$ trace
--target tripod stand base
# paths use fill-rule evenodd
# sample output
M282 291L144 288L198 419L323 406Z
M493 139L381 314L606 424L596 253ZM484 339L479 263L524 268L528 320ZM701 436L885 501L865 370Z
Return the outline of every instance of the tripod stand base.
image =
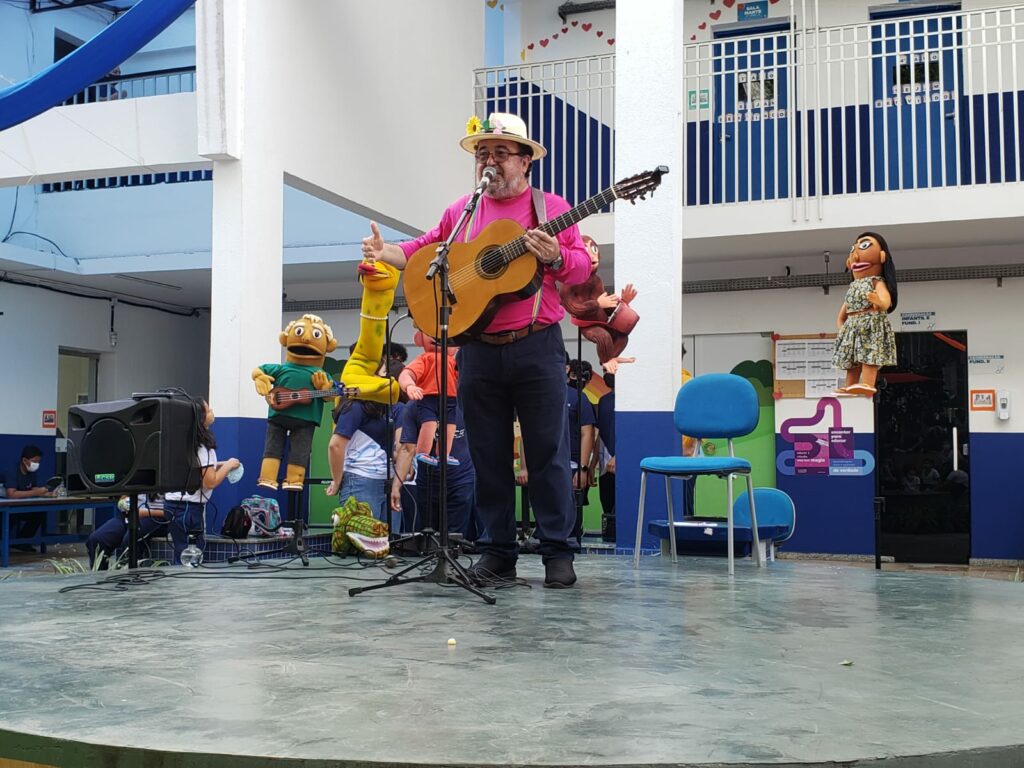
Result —
M472 578L468 571L460 564L450 548L442 547L433 534L424 534L435 546L425 557L391 576L387 581L369 586L352 588L347 591L350 597L364 592L412 583L427 582L442 584L454 584L476 595L490 605L496 604L496 598L488 594L471 583ZM419 569L432 561L435 565L429 573L405 578L401 578L408 573Z
M309 562L304 535L306 526L304 521L300 519L281 522L283 526L287 522L292 524L293 535L289 537L285 545L279 548L260 553L261 557L276 554L289 554L295 557L300 557L303 567L309 567ZM227 559L229 563L242 558L235 557Z

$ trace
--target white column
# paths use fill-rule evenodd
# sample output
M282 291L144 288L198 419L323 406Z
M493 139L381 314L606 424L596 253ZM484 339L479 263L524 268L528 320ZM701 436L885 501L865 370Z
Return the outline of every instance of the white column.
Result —
M640 291L634 306L642 319L631 337L626 354L638 357L636 364L624 369L616 381L616 406L619 411L671 410L680 380L683 180L683 3L678 0L646 0L618 4L616 12L616 172L616 180L666 164L670 170L653 196L634 205L618 204L615 211L614 285L618 291L629 281Z
M634 307L641 317L625 352L638 362L620 368L616 380L616 521L618 546L633 547L640 481L639 462L646 455L679 455L680 438L671 421L674 399L680 383L683 181L683 2L679 0L646 0L618 3L616 14L616 172L616 180L666 164L670 170L653 196L634 205L616 204L614 283L617 291L631 281L639 291ZM645 519L665 518L663 483L654 481L649 489Z
M272 168L258 154L241 161L214 161L210 353L210 401L220 416L266 418L266 402L255 393L251 372L258 364L281 361L281 349L278 339L282 326L282 298L283 176L280 170Z

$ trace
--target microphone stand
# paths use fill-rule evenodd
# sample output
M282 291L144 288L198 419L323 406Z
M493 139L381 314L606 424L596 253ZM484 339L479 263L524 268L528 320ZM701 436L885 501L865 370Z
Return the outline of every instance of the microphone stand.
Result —
M452 244L465 226L476 207L489 181L493 176L493 172L484 176L467 202L449 237L439 245L426 273L426 279L435 281L440 333L440 373L438 426L437 431L439 485L438 514L438 531L425 529L423 533L424 541L434 543L434 547L425 557L392 575L384 582L369 586L349 589L350 596L377 589L417 582L430 582L443 585L454 584L478 596L490 605L496 604L496 599L472 584L472 578L452 551L449 539L447 485L448 461L447 436L448 374L447 363L449 342L448 325L452 306L456 300L450 288L448 255ZM401 578L412 571L421 571L420 575ZM432 560L433 568L428 572L421 572Z

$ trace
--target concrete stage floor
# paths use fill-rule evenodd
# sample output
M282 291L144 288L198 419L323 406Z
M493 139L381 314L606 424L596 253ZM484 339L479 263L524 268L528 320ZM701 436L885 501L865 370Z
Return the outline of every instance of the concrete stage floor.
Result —
M117 592L79 591L58 594L59 587L92 582L94 577L44 577L0 582L0 759L64 766L303 766L644 766L779 765L1008 766L1024 764L1024 584L915 572L890 573L833 564L779 561L760 571L744 560L730 581L724 560L684 558L676 568L666 558L646 557L638 573L622 557L594 556L578 559L579 588L563 591L541 589L542 565L534 556L519 561L530 588L498 589L495 607L454 586L411 585L349 597L350 579L379 579L381 570L315 564L282 572L169 569L172 576Z

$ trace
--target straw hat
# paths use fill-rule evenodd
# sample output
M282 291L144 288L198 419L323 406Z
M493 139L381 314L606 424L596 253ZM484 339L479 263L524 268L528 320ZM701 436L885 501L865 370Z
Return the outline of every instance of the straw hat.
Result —
M537 160L544 157L547 153L543 146L529 138L527 127L524 121L516 115L508 113L493 112L487 120L482 122L475 116L471 117L466 126L467 135L460 140L460 147L471 153L475 153L477 145L481 140L492 139L506 139L531 148L533 152L533 159Z

